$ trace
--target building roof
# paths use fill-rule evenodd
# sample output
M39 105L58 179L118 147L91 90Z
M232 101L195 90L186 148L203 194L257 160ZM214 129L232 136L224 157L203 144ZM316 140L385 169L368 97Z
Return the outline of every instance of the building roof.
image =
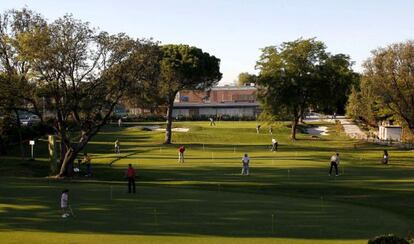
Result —
M259 107L259 103L257 102L236 102L216 103L185 103L181 102L179 103L174 103L174 108L231 108L250 107Z
M211 90L256 90L258 89L254 86L215 86L217 87L212 87Z

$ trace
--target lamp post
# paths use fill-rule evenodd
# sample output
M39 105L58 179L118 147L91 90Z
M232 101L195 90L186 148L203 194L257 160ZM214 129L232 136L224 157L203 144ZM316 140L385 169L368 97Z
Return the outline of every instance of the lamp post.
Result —
M30 140L29 143L29 144L31 147L31 160L34 160L34 149L35 141L34 140Z

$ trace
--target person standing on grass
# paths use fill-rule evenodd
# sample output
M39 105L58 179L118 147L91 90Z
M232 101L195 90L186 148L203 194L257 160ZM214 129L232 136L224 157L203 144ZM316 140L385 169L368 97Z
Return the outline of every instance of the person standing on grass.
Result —
M257 125L256 128L256 130L257 134L261 133L260 132L261 125Z
M114 144L115 149L115 153L118 154L120 153L120 143L118 139L117 138Z
M278 143L276 139L274 138L272 138L272 147L271 151L277 151L278 145Z
M119 118L118 121L118 127L121 127L122 125L122 118Z
M384 164L388 164L389 156L388 151L385 149L383 153L383 157L382 162Z
M180 163L184 163L184 156L185 148L182 144L178 149L178 162Z
M69 190L68 189L64 189L62 192L61 197L61 204L62 214L62 218L67 218L69 216L68 207L69 206L68 203L68 194Z
M249 169L250 157L249 159L248 154L244 154L244 157L242 159L243 169L242 167L241 175L249 175Z
M332 169L334 166L335 170L335 174L336 172L335 176L338 176L338 168L340 160L339 155L339 153L337 153L333 155L330 160L331 161L330 166L329 175L330 177L332 173Z
M86 166L86 170L87 174L85 176L89 177L92 176L91 161L91 159L87 153L86 152L84 153L83 162Z
M269 126L269 134L272 135L273 135L273 131L272 126Z
M131 164L129 164L126 174L126 175L128 182L128 193L131 193L131 187L133 193L136 193L136 187L135 182L136 172L134 168L133 168Z
M213 125L215 126L216 125L213 117L211 117L209 118L210 122L210 126L214 126Z

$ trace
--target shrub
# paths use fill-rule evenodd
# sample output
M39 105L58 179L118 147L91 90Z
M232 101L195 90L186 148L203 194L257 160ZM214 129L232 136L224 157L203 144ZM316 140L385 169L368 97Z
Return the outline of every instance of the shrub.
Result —
M368 241L368 244L410 244L408 241L403 238L396 236L392 234L390 234L386 235L378 236Z

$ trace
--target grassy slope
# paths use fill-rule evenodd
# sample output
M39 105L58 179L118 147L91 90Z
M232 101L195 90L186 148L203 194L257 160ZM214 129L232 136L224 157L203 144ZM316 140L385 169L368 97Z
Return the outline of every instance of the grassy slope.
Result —
M116 240L132 242L138 239L147 242L193 242L197 243L240 242L321 243L322 239L328 243L363 242L374 235L391 232L404 235L413 230L414 222L413 197L413 152L390 149L391 165L387 166L380 165L381 148L373 145L359 144L355 147L356 142L335 133L320 140L310 140L309 135L299 135L299 140L293 143L287 139L289 130L284 123L278 124L274 132L281 145L279 151L275 153L269 151L271 136L266 134L255 134L255 122L220 122L216 128L209 127L207 122L184 122L175 125L192 128L189 133L174 133L173 142L187 145L186 162L183 166L176 163L177 145L167 146L160 144L164 135L159 132L148 132L132 127L122 129L108 127L86 148L93 158L95 177L91 180L80 179L75 182L55 182L39 178L47 169L46 159L40 157L37 162L23 162L14 157L1 158L0 203L0 229L8 230L0 233L0 240L29 240L43 244L45 239L53 242L58 238L63 242L89 242L92 237L107 243ZM71 202L78 215L75 219L64 220L59 218L58 199L60 190L65 187L71 188ZM122 176L128 163L133 163L139 172L138 194L133 196L126 195ZM327 177L328 158L336 150L340 151L343 161L341 165L344 174L339 177ZM240 177L240 158L245 151L251 156L251 176ZM112 154L113 142L117 137L121 140L122 152L121 157ZM45 145L38 145L38 154L45 151Z

